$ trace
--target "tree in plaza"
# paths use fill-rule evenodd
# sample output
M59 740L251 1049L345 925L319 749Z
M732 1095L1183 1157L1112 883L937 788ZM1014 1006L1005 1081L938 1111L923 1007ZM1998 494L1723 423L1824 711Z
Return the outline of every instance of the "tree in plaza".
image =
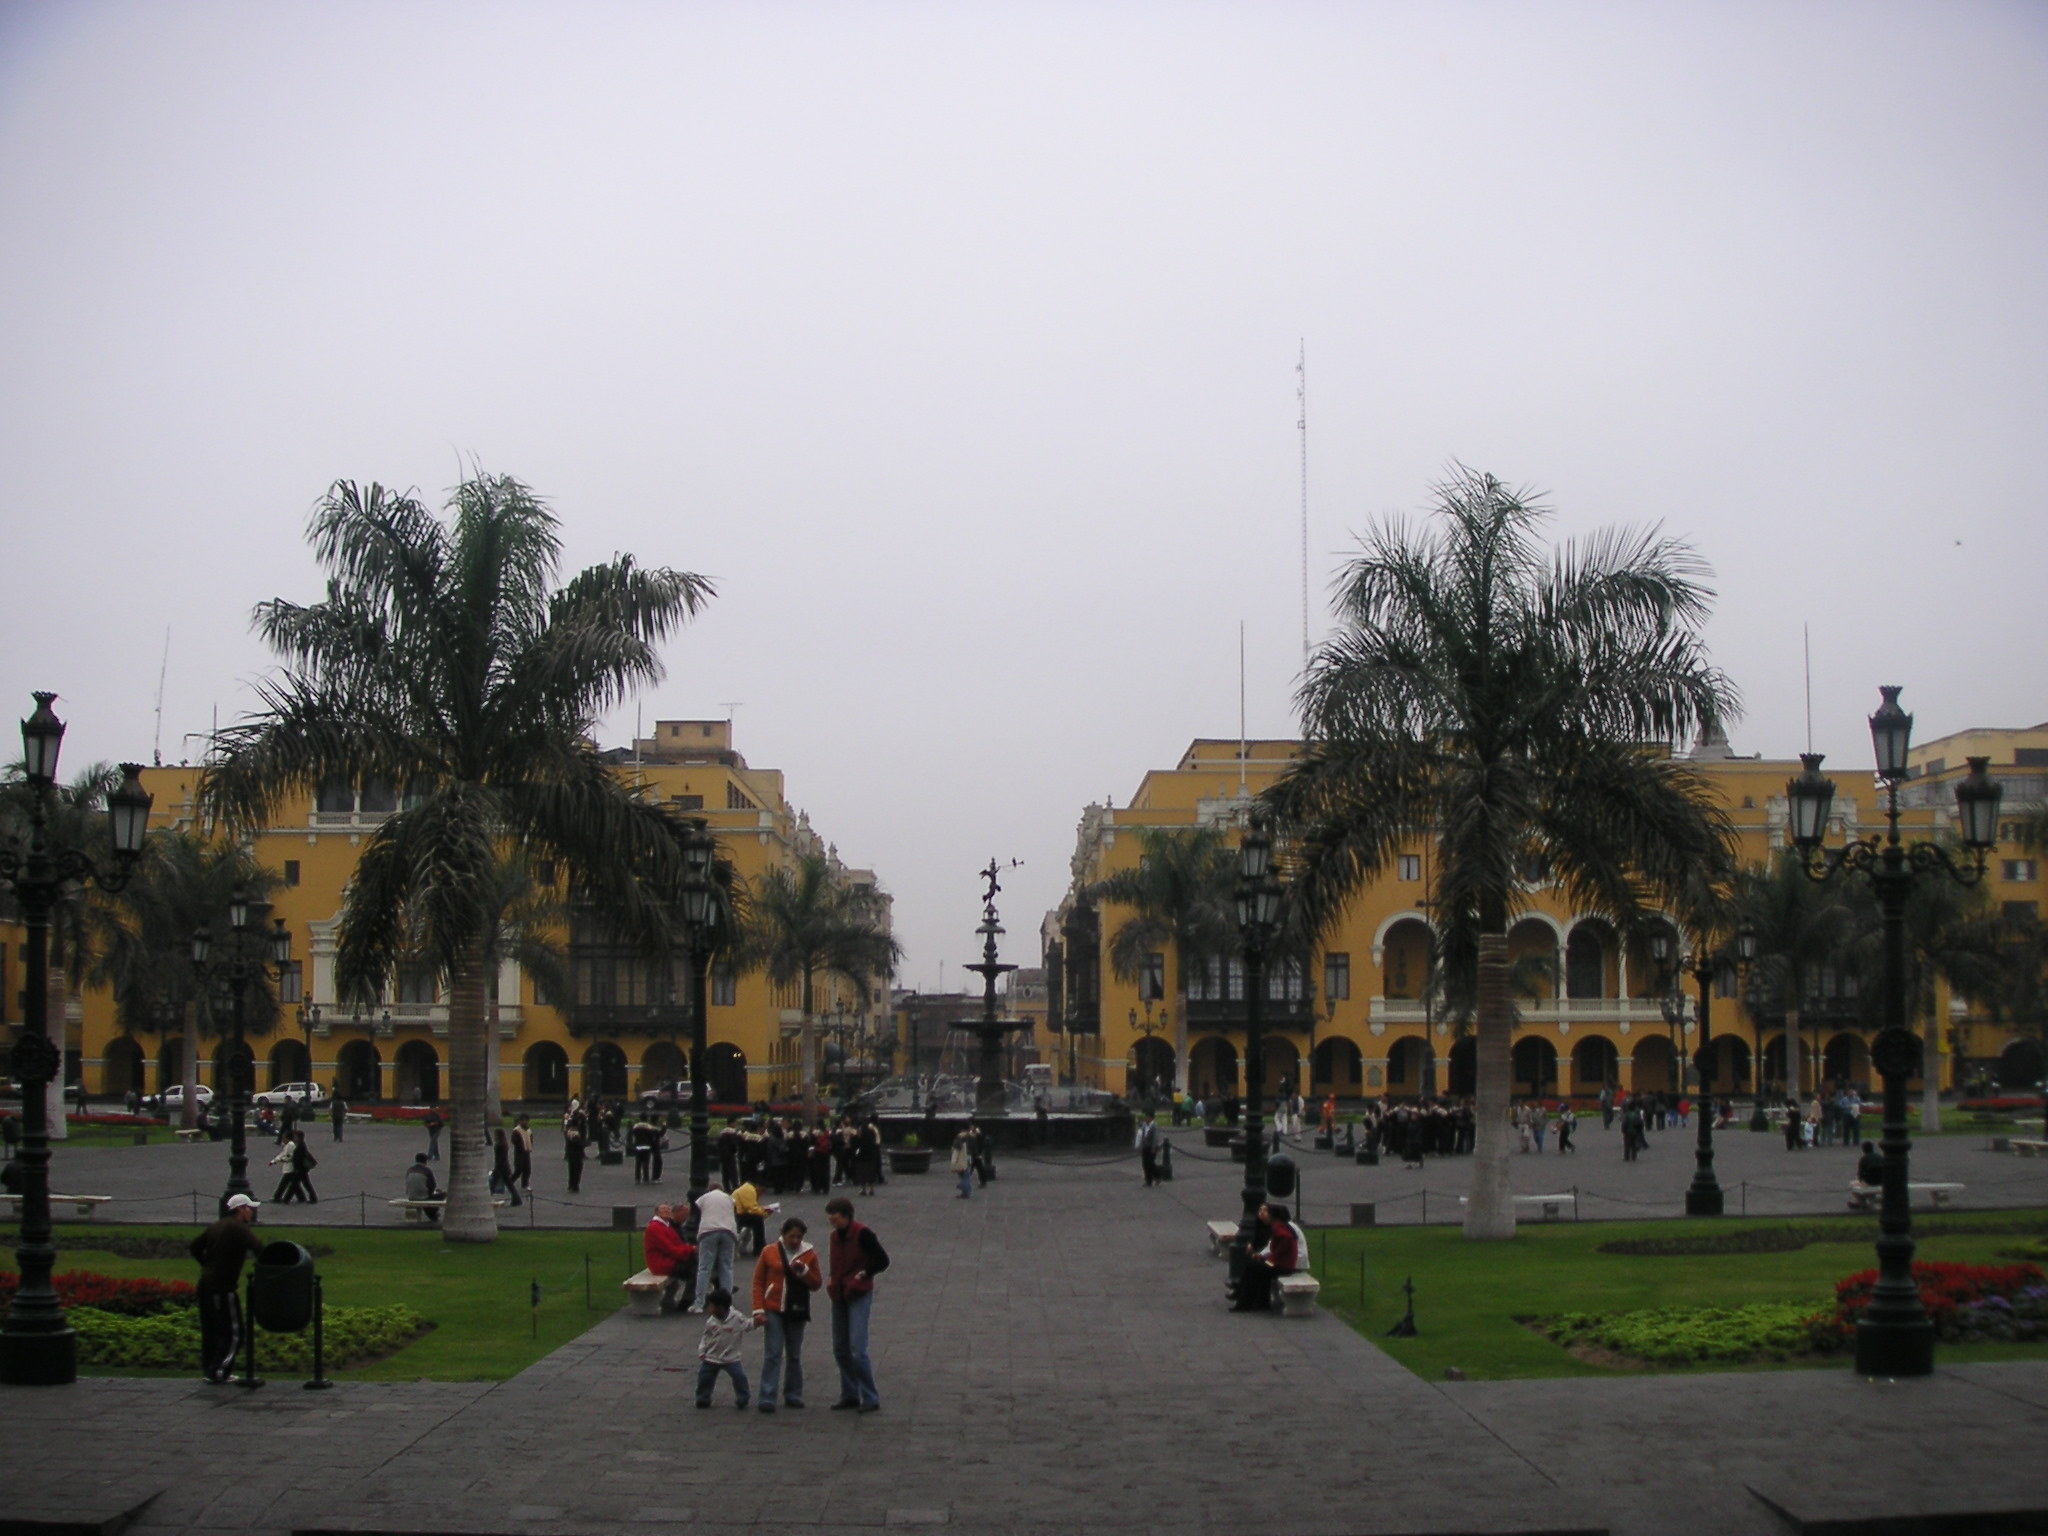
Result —
M1176 1088L1186 1088L1188 968L1235 950L1235 918L1233 904L1236 861L1222 831L1214 827L1153 827L1138 830L1139 860L1137 866L1121 870L1090 886L1084 898L1092 903L1109 903L1131 909L1110 937L1108 952L1113 973L1126 981L1140 976L1152 954L1171 948L1174 971L1167 995L1174 996Z
M492 1242L498 1231L482 1168L489 971L502 915L492 904L492 873L506 847L566 865L571 883L625 929L659 933L682 871L677 819L667 808L635 800L591 742L598 715L663 675L657 646L714 596L709 581L688 572L644 567L623 554L559 583L558 520L521 482L476 471L453 490L445 522L413 496L338 480L313 511L308 537L328 577L326 600L305 607L277 598L256 609L256 627L285 661L283 674L262 684L262 709L224 734L203 786L203 806L236 826L264 821L285 797L331 783L387 783L402 791L400 806L366 839L344 902L337 944L337 984L348 998L375 996L409 952L424 954L447 979L452 1147L444 1233L451 1242Z
M119 1025L129 1033L182 1031L183 1125L195 1125L200 1028L218 1035L233 1016L224 978L210 990L191 957L194 932L206 927L216 940L215 957L223 958L231 901L238 888L259 903L275 888L278 878L233 840L207 839L181 828L152 833L133 878L121 892L96 904L92 912L94 957L89 977L92 984L110 989ZM273 1026L278 1008L268 968L253 967L243 1004L245 1032L262 1034Z
M848 882L821 854L809 853L790 866L771 868L756 881L745 902L746 939L738 955L739 963L762 969L776 985L800 984L800 1084L805 1124L815 1122L817 1097L814 998L814 982L834 975L864 989L870 978L891 976L902 955L901 946L886 929L886 902L873 886Z
M1606 913L1626 931L1681 888L1691 870L1730 863L1733 837L1703 781L1664 745L1735 716L1734 689L1706 660L1699 631L1708 609L1707 571L1688 546L1653 532L1608 531L1546 550L1536 539L1544 508L1494 477L1458 466L1439 489L1431 524L1377 523L1339 580L1340 630L1316 652L1299 695L1306 747L1268 794L1282 820L1300 920L1321 932L1416 839L1435 843L1433 898L1441 927L1474 933L1477 1145L1465 1232L1473 1240L1513 1237L1506 1124L1511 1086L1510 920L1528 899L1522 872L1535 860L1581 909Z
M1874 923L1874 905L1862 883L1817 884L1809 878L1799 857L1787 849L1767 867L1745 869L1736 877L1732 910L1755 931L1757 951L1744 1004L1761 1031L1762 1019L1775 1014L1783 1019L1786 1091L1795 1095L1801 1091L1800 1032L1804 1003L1817 996L1824 971L1861 978L1864 969L1857 941ZM1757 1096L1761 1105L1763 1078L1762 1040L1758 1040Z
M50 912L48 936L46 1034L58 1052L59 1067L46 1089L48 1136L64 1140L68 1135L63 1099L67 1075L62 1065L66 1050L68 997L81 988L94 960L95 911L108 897L98 888L71 881L60 892ZM66 784L55 785L50 795L46 835L53 855L82 850L97 859L107 846L106 798L119 785L119 771L110 764L94 763ZM23 762L10 764L0 785L0 829L26 843L30 819L30 794ZM15 897L10 888L0 895L0 914L19 921Z

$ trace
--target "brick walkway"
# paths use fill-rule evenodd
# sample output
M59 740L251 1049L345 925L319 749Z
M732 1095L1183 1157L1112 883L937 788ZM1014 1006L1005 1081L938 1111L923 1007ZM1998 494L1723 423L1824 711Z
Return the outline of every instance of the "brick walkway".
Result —
M1927 1382L1878 1387L1834 1371L1439 1385L1420 1381L1327 1315L1303 1322L1226 1315L1200 1220L1232 1213L1235 1168L1183 1158L1175 1184L1146 1193L1128 1160L1009 1158L998 1183L963 1203L943 1175L897 1179L864 1208L895 1258L875 1307L875 1357L885 1410L868 1418L832 1412L828 1329L820 1322L808 1343L812 1409L773 1416L692 1409L694 1321L617 1316L504 1384L348 1385L317 1395L280 1382L252 1395L179 1382L94 1380L56 1391L0 1390L0 1467L14 1512L103 1519L161 1489L139 1518L143 1532L304 1531L570 1534L664 1529L823 1533L926 1526L981 1532L1193 1536L1331 1536L1351 1532L1785 1530L1749 1486L1794 1512L1852 1522L1869 1515L2048 1507L2048 1363L1949 1368ZM1309 1182L1311 1207L1378 1186L1390 1172L1333 1167ZM1616 1158L1600 1158L1618 1193L1652 1186ZM1454 1194L1457 1164L1431 1175ZM1652 1143L1662 1177L1679 1161ZM1966 1143L1938 1155L1990 1159Z

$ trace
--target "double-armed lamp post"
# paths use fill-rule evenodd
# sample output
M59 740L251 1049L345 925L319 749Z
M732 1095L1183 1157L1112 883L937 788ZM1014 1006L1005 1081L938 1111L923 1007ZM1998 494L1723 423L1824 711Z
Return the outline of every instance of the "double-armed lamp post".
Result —
M690 1066L691 1098L688 1196L693 1205L709 1187L709 1148L707 1088L709 968L717 930L717 900L712 875L716 844L705 820L693 819L681 838L685 878L682 894L683 916L689 947L692 992L691 1015L692 1058Z
M291 939L283 919L277 919L269 930L262 929L261 916L251 917L256 910L268 911L267 905L253 901L246 886L238 886L230 896L228 941L223 959L214 961L212 930L202 925L191 938L191 961L204 982L219 968L230 988L232 1041L228 1054L228 1065L231 1126L229 1178L220 1200L220 1213L226 1216L228 1199L238 1194L254 1196L247 1175L245 1128L250 1088L250 1062L245 1040L247 992L250 984L267 963L275 968L281 980L291 958Z
M1714 1170L1713 1125L1715 1114L1712 1089L1714 1067L1711 1028L1711 1000L1718 964L1708 933L1704 929L1698 934L1690 969L1697 986L1697 1045L1693 1056L1698 1094L1696 1109L1699 1118L1694 1176L1685 1195L1688 1216L1719 1216L1725 1212L1724 1194ZM1653 955L1666 971L1669 995L1678 998L1677 979L1684 966L1669 964L1671 938L1660 932L1652 938ZM1754 928L1745 921L1738 925L1733 942L1739 964L1745 969L1755 956L1757 940Z
M1245 1173L1239 1230L1230 1252L1230 1281L1235 1286L1253 1247L1259 1209L1266 1199L1266 1165L1262 1117L1263 1059L1262 1020L1267 954L1279 922L1282 891L1272 867L1273 844L1270 824L1261 812L1254 810L1241 836L1235 902L1245 972L1246 1032L1246 1088L1244 1121Z
M48 933L52 907L67 884L93 883L114 892L127 884L143 849L152 799L139 783L139 765L123 764L121 784L107 797L111 858L103 864L81 848L52 849L48 833L49 808L65 726L52 712L55 693L36 692L36 709L22 725L24 778L29 794L29 825L25 839L0 848L0 878L16 892L26 937L23 1029L12 1051L11 1068L21 1087L22 1188L17 1292L0 1327L0 1383L15 1385L65 1385L76 1380L76 1341L51 1280L54 1263L49 1195L48 1085L61 1069L62 1051L48 1039Z
M1855 1368L1863 1376L1925 1376L1933 1371L1934 1332L1913 1278L1906 1081L1923 1063L1921 1042L1906 1028L1904 907L1916 880L1927 875L1971 886L1983 878L1987 850L1995 846L2001 789L1987 773L1988 757L1969 757L1969 772L1954 788L1960 838L1970 860L1958 863L1943 846L1929 842L1903 843L1899 828L1898 786L1906 780L1912 719L1897 703L1900 688L1885 686L1880 707L1869 719L1879 777L1886 789L1886 834L1853 840L1837 850L1823 846L1835 785L1820 773L1821 754L1802 754L1803 771L1787 785L1792 839L1808 877L1822 883L1846 869L1869 877L1879 898L1883 921L1884 1025L1872 1044L1871 1059L1884 1080L1883 1175L1878 1255L1880 1275L1856 1332Z

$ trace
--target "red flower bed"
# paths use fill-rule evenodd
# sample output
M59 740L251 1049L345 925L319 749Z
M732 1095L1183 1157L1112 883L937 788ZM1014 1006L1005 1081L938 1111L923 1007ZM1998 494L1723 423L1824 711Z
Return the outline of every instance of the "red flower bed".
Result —
M1950 1340L1978 1336L1993 1324L2002 1324L2013 1316L2015 1303L2030 1314L2042 1295L2043 1273L2031 1264L1996 1266L1935 1262L1913 1264L1912 1272L1936 1335ZM1853 1338L1856 1322L1870 1302L1880 1272L1872 1268L1848 1277L1837 1283L1837 1304L1833 1315L1821 1314L1810 1325L1816 1346L1826 1350L1844 1346Z
M118 1279L86 1271L57 1272L51 1279L62 1304L67 1308L83 1307L128 1316L152 1316L171 1309L196 1305L196 1287L184 1282L164 1282L151 1279ZM0 1306L10 1305L17 1289L19 1277L12 1271L0 1272Z
M1970 1099L1963 1101L1961 1108L1973 1112L2006 1112L2041 1108L2044 1100L2038 1095L2005 1095L1990 1098Z

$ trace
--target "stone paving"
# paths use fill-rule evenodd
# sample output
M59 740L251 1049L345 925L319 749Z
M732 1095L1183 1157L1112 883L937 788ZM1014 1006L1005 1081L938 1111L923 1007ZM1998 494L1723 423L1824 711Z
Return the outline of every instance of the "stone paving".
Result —
M821 1318L807 1343L811 1409L773 1416L691 1408L696 1322L615 1316L504 1384L346 1385L318 1395L281 1381L253 1394L177 1381L89 1380L65 1390L0 1389L0 1466L12 1518L103 1530L139 1503L141 1532L419 1532L562 1536L615 1531L837 1532L924 1526L1036 1536L1147 1532L1162 1536L1329 1536L1361 1532L1724 1531L1747 1536L1788 1529L1751 1487L1794 1516L1851 1531L1872 1516L1969 1514L1958 1530L1985 1530L1988 1512L2048 1509L2048 1362L1946 1368L1929 1381L1875 1386L1840 1370L1480 1383L1424 1383L1327 1314L1306 1321L1227 1315L1200 1223L1235 1211L1236 1167L1182 1155L1175 1183L1145 1192L1128 1156L1007 1157L997 1183L960 1202L944 1174L897 1178L861 1208L893 1253L876 1302L874 1346L884 1411L868 1417L834 1413L828 1327ZM1616 1200L1676 1202L1691 1167L1669 1131L1631 1166L1592 1132L1577 1167ZM1783 1184L1798 1209L1835 1210L1846 1153L1771 1154L1745 1133L1730 1138L1729 1160ZM2048 1203L2041 1170L1954 1138L1929 1145L1928 1161L2018 1203ZM208 1148L68 1149L59 1156L115 1178L198 1180L223 1159ZM1341 1219L1344 1202L1403 1193L1400 1170L1339 1167L1326 1157L1306 1161L1311 1218ZM403 1166L420 1136L384 1128L349 1139L362 1172ZM608 1169L577 1210L594 1223L635 1191ZM1455 1201L1462 1163L1405 1175ZM1557 1170L1517 1156L1516 1187L1541 1193ZM345 1190L352 1164L321 1147L322 1174ZM331 1196L312 1212L349 1216ZM813 1219L818 1196L790 1202Z

